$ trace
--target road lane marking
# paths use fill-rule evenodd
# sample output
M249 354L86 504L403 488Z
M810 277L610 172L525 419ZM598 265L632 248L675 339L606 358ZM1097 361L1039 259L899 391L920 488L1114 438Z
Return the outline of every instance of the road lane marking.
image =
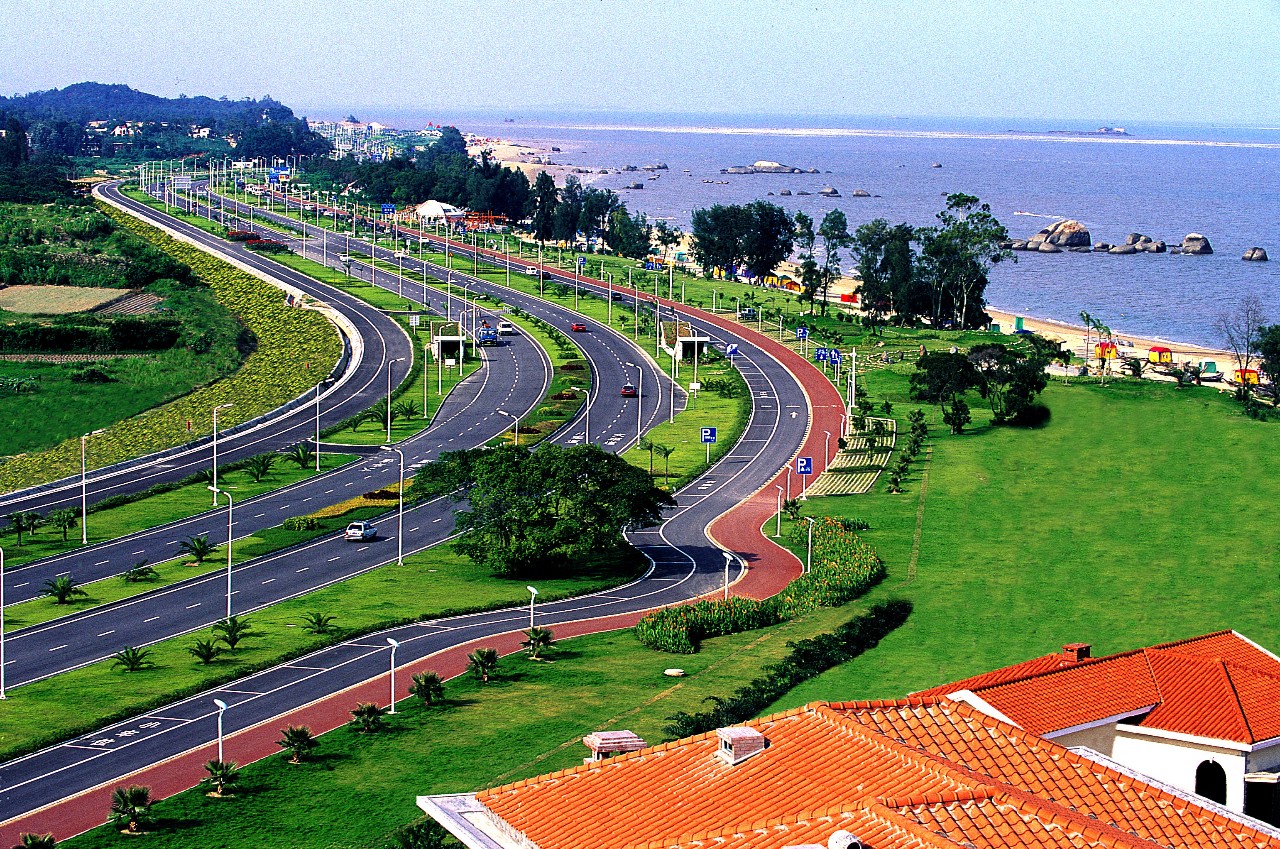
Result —
M48 649L49 653L50 652L56 651L67 647L67 644L64 644Z
M100 638L104 637L113 633L115 633L115 629L113 629L106 632L101 633L96 636Z
M156 616L143 620L144 624L152 622L157 620L161 617L157 616Z
M197 602L197 603L188 606L185 608L189 610L199 606L200 606L201 602Z

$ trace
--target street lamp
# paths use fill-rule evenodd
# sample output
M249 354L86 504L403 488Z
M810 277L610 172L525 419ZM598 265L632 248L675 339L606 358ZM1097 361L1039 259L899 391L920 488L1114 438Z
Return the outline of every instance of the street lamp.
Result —
M227 403L222 405L214 406L212 414L213 425L212 448L212 473L211 480L212 486L210 487L214 492L212 503L215 507L217 503L217 451L218 429L218 415L219 411L233 407L233 403Z
M829 441L832 434L828 431L824 431L825 436L824 441L824 471L829 465Z
M724 582L724 598L726 601L729 597L729 576L730 566L733 560L733 554L728 551L724 551L723 553L725 561Z
M230 619L232 615L232 529L233 499L230 493L219 489L213 485L207 488L212 491L215 505L217 501L217 494L227 495L228 503L228 524L227 547L227 573L226 577L227 589L226 617Z
M780 485L775 485L775 489L777 490L777 523L775 535L775 539L781 536L781 518L783 502L783 487Z
M389 713L393 716L396 712L395 708L396 704L395 670L396 668L395 660L396 652L399 647L400 643L391 637L387 637L386 640L391 649L390 658L390 708Z
M804 517L809 524L808 531L807 557L806 562L806 572L811 572L812 566L813 527L816 523L816 519L812 517Z
M214 699L213 701L218 710L217 719L218 759L220 763L224 762L224 745L223 722L223 715L228 707L227 703L219 699Z
M391 417L391 401L392 397L391 384L391 366L395 363L401 362L405 358L397 358L387 362L386 367L387 391L387 411L386 416L387 442L391 443L391 426L392 422Z
M321 387L333 384L332 378L329 378L317 383L315 391L315 471L318 473L321 469L321 452L320 407Z
M0 700L6 699L5 688L5 667L4 644L4 557L3 548L0 546Z
M103 433L105 429L98 429L82 436L81 441L81 509L82 544L87 544L87 465L86 458L87 440L91 436Z
M627 362L626 365L637 369L639 376L637 386L637 444L642 437L642 418L643 396L643 376L644 372L643 368L631 362Z
M532 586L527 586L526 589L531 593L530 604L530 631L532 631L534 627L534 605L536 597L538 594L538 590Z
M404 467L405 459L402 449L384 445L379 448L384 451L395 452L399 458L398 520L397 531L397 545L398 549L397 560L397 565L403 565L403 526L404 504Z
M501 409L497 409L496 412L513 420L513 427L512 431L513 437L513 444L518 445L518 429L519 417Z

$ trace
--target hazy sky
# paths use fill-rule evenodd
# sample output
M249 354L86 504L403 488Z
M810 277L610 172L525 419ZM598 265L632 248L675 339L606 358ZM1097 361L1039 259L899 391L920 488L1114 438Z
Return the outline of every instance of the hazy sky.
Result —
M494 107L525 112L540 106L593 110L870 115L982 116L1280 124L1280 1L1222 0L1211 3L1079 0L1072 3L963 0L877 0L682 2L659 0L475 0L248 2L236 0L0 0L0 19L8 36L0 61L0 90L10 93L59 87L78 81L122 82L159 95L272 96L301 112L366 107Z

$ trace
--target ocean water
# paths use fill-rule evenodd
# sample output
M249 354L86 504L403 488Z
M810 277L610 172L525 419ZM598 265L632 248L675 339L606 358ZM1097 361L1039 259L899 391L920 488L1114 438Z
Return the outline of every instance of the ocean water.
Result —
M1280 129L1184 125L1130 125L1118 120L1044 122L1001 119L796 118L784 116L466 113L383 110L363 117L406 129L430 122L455 123L461 130L562 148L555 162L597 169L665 162L670 168L654 181L645 172L589 176L594 185L618 190L631 209L687 227L693 209L716 203L744 203L761 197L818 219L834 206L844 210L852 226L878 217L920 225L932 223L948 192L966 192L981 197L1016 238L1025 238L1060 217L1085 222L1094 241L1121 242L1133 231L1176 245L1191 231L1207 235L1216 253L1211 256L1016 253L1017 261L994 268L987 298L994 306L1034 316L1077 322L1080 310L1087 310L1117 331L1220 346L1213 319L1246 294L1261 297L1273 322L1280 322L1280 148ZM764 159L824 172L810 175L720 175L720 169ZM1066 136L1052 130L1090 131L1106 124L1125 126L1128 137ZM844 197L778 196L781 190L816 192L824 186L834 186ZM1255 245L1267 248L1271 263L1243 262L1241 253ZM875 197L849 197L858 188ZM644 190L623 189L639 180Z

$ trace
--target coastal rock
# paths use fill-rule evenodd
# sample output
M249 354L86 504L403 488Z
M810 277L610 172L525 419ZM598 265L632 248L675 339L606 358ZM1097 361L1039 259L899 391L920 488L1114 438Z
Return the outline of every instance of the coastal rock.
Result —
M1139 233L1131 233L1128 234L1124 243L1126 245L1135 245L1144 240L1150 241L1150 237L1144 235Z
M1110 250L1112 246L1110 243L1102 242L1101 241L1094 243L1093 248L1094 252L1106 252Z
M943 167L941 163L939 162L935 162L930 166L933 168L941 168Z
M1063 248L1090 246L1092 241L1088 229L1079 221L1067 219L1055 223L1039 231L1029 242L1036 242L1037 249L1040 243L1048 243Z
M1066 249L1070 252L1081 253L1088 253L1093 252L1091 248L1087 246L1075 246Z
M1108 250L1108 254L1121 255L1126 255L1138 253L1138 249L1132 244L1125 244L1123 245L1116 245Z
M807 196L812 194L813 193L806 191L802 190L797 192L796 193L797 196Z
M644 184L639 182L634 182L624 187L624 188L634 190L640 190L644 189Z
M1246 261L1253 261L1257 262L1269 260L1266 250L1260 247L1255 247L1250 248L1244 252L1242 259Z
M813 174L817 174L822 173L816 168L809 168L805 173ZM829 170L827 173L831 173Z
M1184 254L1201 255L1208 255L1214 253L1208 238L1199 233L1189 233L1184 239L1181 246L1181 251Z
M1025 240L1014 240L1009 243L1009 248L1016 251L1025 251L1029 249L1029 243Z
M820 189L817 194L827 197L841 197L839 191L833 187L827 186ZM862 196L868 196L866 193L859 194L860 190L853 192L853 196L857 197Z
M792 194L791 189L782 189L779 193L780 196L791 196Z
M1063 252L1063 249L1057 245L1047 241L1038 244L1037 251L1043 253L1059 253Z
M642 166L642 169L646 171L650 171L669 170L667 163L655 163Z
M855 189L851 194L852 197L871 197L871 194L867 191L863 189Z
M632 164L627 164L622 170L625 172L634 172L639 170L639 168Z
M1134 246L1140 251L1152 253L1163 253L1167 252L1167 246L1164 241L1152 240L1140 241L1140 242Z
M789 174L807 173L802 169L768 160L758 160L751 165L743 166L732 166L721 170L721 173L730 174L784 173ZM815 170L810 169L809 173L819 173Z

